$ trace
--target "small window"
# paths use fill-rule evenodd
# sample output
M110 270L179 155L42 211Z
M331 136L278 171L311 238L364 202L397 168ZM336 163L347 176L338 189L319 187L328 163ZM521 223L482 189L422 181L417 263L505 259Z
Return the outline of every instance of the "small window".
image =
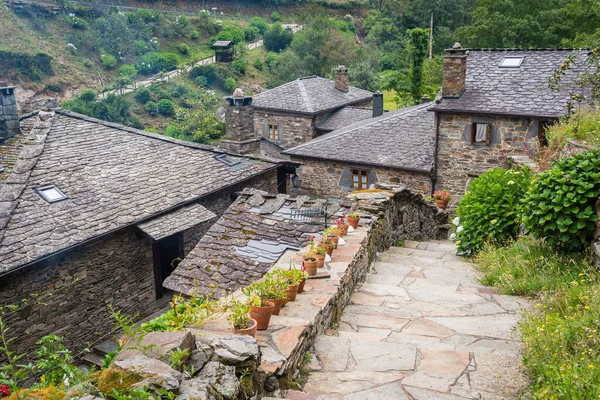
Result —
M361 190L368 189L369 185L368 178L368 171L360 169L352 169L352 189L357 190Z
M66 200L67 196L54 185L45 185L47 186L42 186L35 189L39 196L43 198L46 202L51 203L60 202L58 201Z
M269 124L268 127L268 138L271 140L278 140L279 138L279 129L278 124Z
M226 154L220 154L214 157L214 158L219 161L228 166L233 166L239 164L241 161L238 159L230 156Z
M472 123L471 125L470 140L470 144L482 144L489 145L490 141L490 136L491 126L490 124L476 123Z
M519 68L523 62L524 58L523 56L517 56L513 57L505 57L502 61L500 65L500 67L505 68Z

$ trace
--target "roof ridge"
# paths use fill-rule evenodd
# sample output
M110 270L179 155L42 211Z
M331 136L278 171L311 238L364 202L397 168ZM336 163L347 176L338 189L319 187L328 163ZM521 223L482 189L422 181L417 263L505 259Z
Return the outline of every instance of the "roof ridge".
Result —
M27 137L32 142L24 143L10 174L0 187L0 244L2 243L7 227L18 204L21 196L26 188L30 173L33 170L44 150L46 139L51 129L55 114L55 111L47 112L41 112L29 113L28 118L35 114L39 115Z
M292 151L299 149L312 144L328 140L353 131L359 128L366 127L378 122L384 121L390 118L403 115L410 112L431 106L431 102L422 104L411 106L390 112L384 114L380 116L356 122L348 126L335 131L330 132L324 135L299 145L283 151L282 154L293 155Z
M254 159L273 163L275 161L254 155L243 155L214 146L185 141L167 136L130 127L120 124L98 119L79 113L61 108L55 110L57 113L68 117L80 119L85 121L95 123L115 129L166 142L182 146L211 152L219 154L226 154L238 157L242 157L250 159Z
M313 113L314 109L303 82L301 81L303 80L298 80L298 84L301 96L302 96L303 101L306 105L307 111Z
M588 51L592 49L588 48L466 48L463 50L476 51L488 51L492 52L511 51L557 51L555 52L562 51Z

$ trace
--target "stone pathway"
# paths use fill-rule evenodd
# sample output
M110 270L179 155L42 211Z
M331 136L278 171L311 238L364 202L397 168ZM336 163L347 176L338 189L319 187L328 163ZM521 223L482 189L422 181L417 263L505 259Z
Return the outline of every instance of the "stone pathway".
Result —
M304 388L306 393L290 392L288 399L405 400L516 399L527 385L527 378L520 372L521 358L519 352L520 345L513 330L519 319L518 311L527 306L527 301L518 297L495 294L493 290L479 284L469 264L455 254L455 247L450 241L407 242L404 247L393 247L380 256L367 280L351 297L351 303L344 311L338 331L317 337L309 378Z

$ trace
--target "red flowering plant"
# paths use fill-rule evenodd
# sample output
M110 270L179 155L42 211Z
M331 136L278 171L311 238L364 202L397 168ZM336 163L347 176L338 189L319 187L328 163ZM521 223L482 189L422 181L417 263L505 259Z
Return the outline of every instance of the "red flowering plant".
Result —
M10 396L10 386L0 384L0 398L6 397Z
M449 202L452 198L451 194L447 191L446 190L438 191L440 190L436 191L435 191L432 197L435 200L439 200Z
M309 239L310 243L310 250L313 251L315 250L315 236L313 235L308 235L307 238Z

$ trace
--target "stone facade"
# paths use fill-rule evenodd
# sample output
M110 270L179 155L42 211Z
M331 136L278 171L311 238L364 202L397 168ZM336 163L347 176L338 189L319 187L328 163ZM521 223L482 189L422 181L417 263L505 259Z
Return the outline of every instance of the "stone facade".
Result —
M230 97L226 98L225 112L226 126L226 138L220 144L220 146L231 151L243 154L254 152L260 149L260 143L256 138L254 134L254 109L252 105L252 97Z
M23 352L31 350L36 341L43 336L54 333L65 338L65 343L75 354L82 350L88 342L93 342L110 333L114 324L108 309L109 305L129 315L139 314L140 319L161 310L169 300L168 296L156 301L152 242L135 227L129 227L46 259L4 278L0 287L0 306L24 304L17 312L7 314L6 320L11 329L10 337L19 337L12 350ZM277 192L276 169L264 174L208 196L200 201L202 205L219 216L233 201L235 193L246 187L255 187L266 191ZM196 245L205 232L209 229L213 220L198 225L183 232L184 255ZM35 300L37 295L41 295L39 303Z
M263 110L255 110L254 115L254 129L256 137L264 137L271 140L285 149L287 149L306 142L312 139L315 134L315 121L313 116ZM277 125L276 135L275 139L269 138L269 125Z
M2 81L0 84L0 142L11 137L19 133L20 127L17 104L14 92L14 87L5 85L7 83Z
M469 181L490 169L499 167L506 168L508 164L508 160L513 157L534 157L538 145L539 129L539 121L529 118L498 116L475 116L464 114L451 114L439 113L439 119L437 153L437 173L436 190L446 189L456 198L464 194ZM491 125L489 145L476 143L470 144L470 135L472 123L485 123Z
M449 49L445 51L443 67L443 72L442 95L445 98L459 98L465 90L466 86L466 74L468 50L457 48L459 49Z
M359 168L368 171L369 185L378 183L393 184L402 184L425 197L431 194L432 184L430 175L426 173L389 168L371 166L334 161L292 157L293 161L297 161L303 164L298 170L298 175L302 178L301 189L289 188L290 193L304 194L309 193L329 196L337 198L344 198L351 190L351 168Z

